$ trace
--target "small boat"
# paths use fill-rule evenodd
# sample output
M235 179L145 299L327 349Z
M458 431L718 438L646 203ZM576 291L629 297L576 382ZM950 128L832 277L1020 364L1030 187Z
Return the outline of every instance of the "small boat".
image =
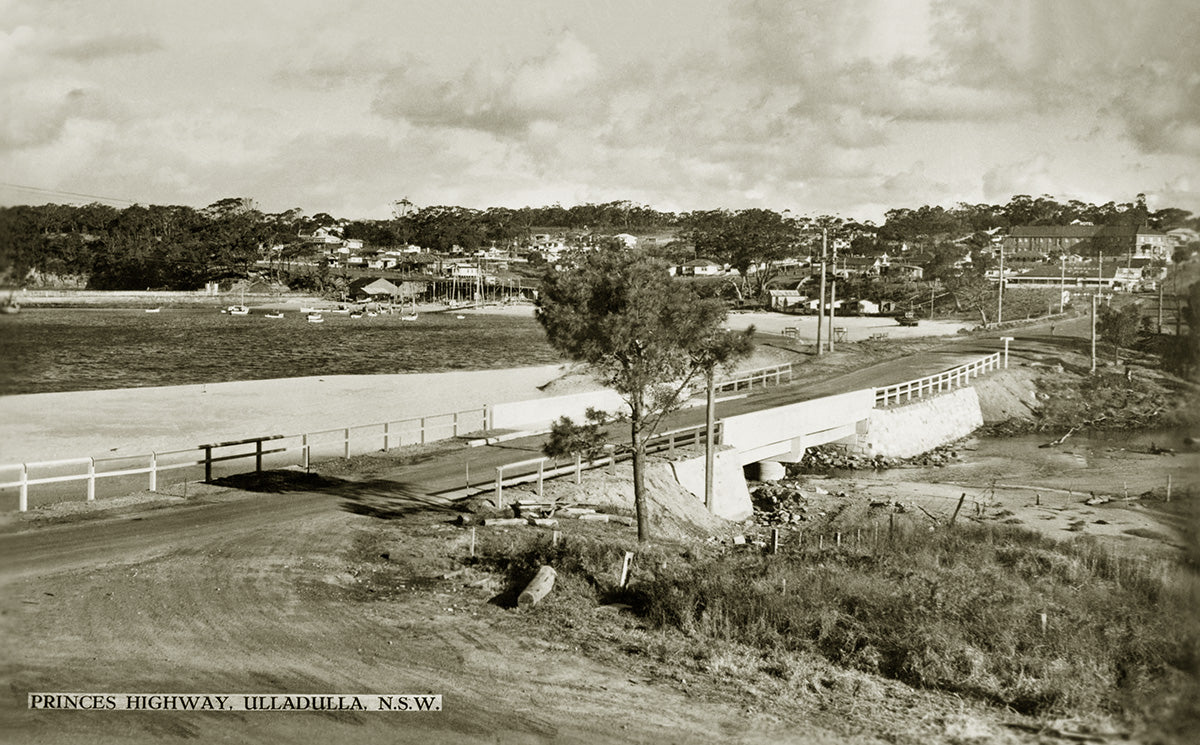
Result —
M247 306L241 305L233 305L224 310L223 312L233 315L249 315L250 310Z
M467 317L464 315L458 314L457 316L456 314L456 319L461 320L465 319Z
M352 319L358 319L363 317L363 313L359 312L351 312L349 316Z
M308 314L313 313L318 313L317 309L313 307L301 307L299 310L300 313Z
M152 309L145 309L145 313L152 313L156 314L161 312L161 308L154 308Z
M348 314L351 312L350 309L344 308L338 308L331 311L330 312L337 314Z
M264 314L264 318L280 319L284 317L284 313L278 311Z
M310 323L323 323L324 319L320 313L310 313L306 316L306 320Z

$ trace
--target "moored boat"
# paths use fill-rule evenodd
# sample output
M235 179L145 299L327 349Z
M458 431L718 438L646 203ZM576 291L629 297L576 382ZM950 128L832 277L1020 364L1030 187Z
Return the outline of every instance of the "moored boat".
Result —
M280 319L284 317L284 313L276 311L277 312L273 312L264 314L264 318Z
M319 313L310 313L306 316L306 320L310 323L323 323L325 318Z
M145 309L146 314L147 313L159 313L161 312L161 308L155 308L151 309Z

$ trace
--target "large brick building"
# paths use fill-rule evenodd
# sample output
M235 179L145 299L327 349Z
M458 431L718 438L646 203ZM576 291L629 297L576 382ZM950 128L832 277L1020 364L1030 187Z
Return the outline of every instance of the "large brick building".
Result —
M1076 255L1091 257L1101 253L1106 256L1112 256L1167 261L1171 260L1171 242L1166 234L1148 227L1076 225L1016 226L1003 241L1005 260L1017 263L1032 263L1057 260L1060 255Z

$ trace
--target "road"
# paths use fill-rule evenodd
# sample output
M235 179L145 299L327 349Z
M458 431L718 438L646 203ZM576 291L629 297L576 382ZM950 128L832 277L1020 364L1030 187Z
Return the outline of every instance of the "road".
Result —
M209 539L245 525L285 524L288 520L306 518L324 511L387 504L396 510L408 509L413 493L458 498L468 491L486 491L494 481L497 466L540 457L544 435L535 435L484 446L458 449L418 463L361 479L350 478L327 484L321 491L291 490L281 493L263 493L253 501L199 499L161 509L141 510L136 515L96 519L14 532L15 525L0 537L0 585L37 573L50 573L152 554L167 547L204 544ZM927 353L882 363L818 383L794 383L757 389L719 402L717 418L756 411L840 392L907 381L950 368L1004 348L998 334L994 337L955 339ZM1009 353L1018 360L1024 347L1042 349L1055 343L1080 343L1078 338L1021 332ZM664 425L666 430L703 424L703 407L675 412ZM1069 324L1075 333L1087 319L1077 319Z

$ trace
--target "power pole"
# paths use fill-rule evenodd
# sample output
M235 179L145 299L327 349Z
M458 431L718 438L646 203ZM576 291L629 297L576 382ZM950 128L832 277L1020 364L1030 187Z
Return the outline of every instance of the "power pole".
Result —
M1004 275L1004 256L1003 243L1000 243L1000 250L999 273L999 289L998 296L997 317L996 324L1002 323L1003 318L1002 314L1003 310L1003 299L1005 278Z
M1061 314L1065 312L1065 260L1066 256L1063 253L1060 257L1060 294L1059 313Z
M1096 292L1092 297L1091 334L1091 372L1095 373L1097 364L1096 352L1097 338L1097 309L1099 297L1099 287Z
M830 286L829 324L828 331L829 351L834 353L834 325L836 294L836 273L831 281Z
M822 234L821 272L820 276L817 327L816 344L817 342L817 356L823 355L822 332L824 313L826 270L827 227L822 227Z
M1164 283L1161 279L1158 284L1157 334L1162 335L1163 319L1163 311Z

